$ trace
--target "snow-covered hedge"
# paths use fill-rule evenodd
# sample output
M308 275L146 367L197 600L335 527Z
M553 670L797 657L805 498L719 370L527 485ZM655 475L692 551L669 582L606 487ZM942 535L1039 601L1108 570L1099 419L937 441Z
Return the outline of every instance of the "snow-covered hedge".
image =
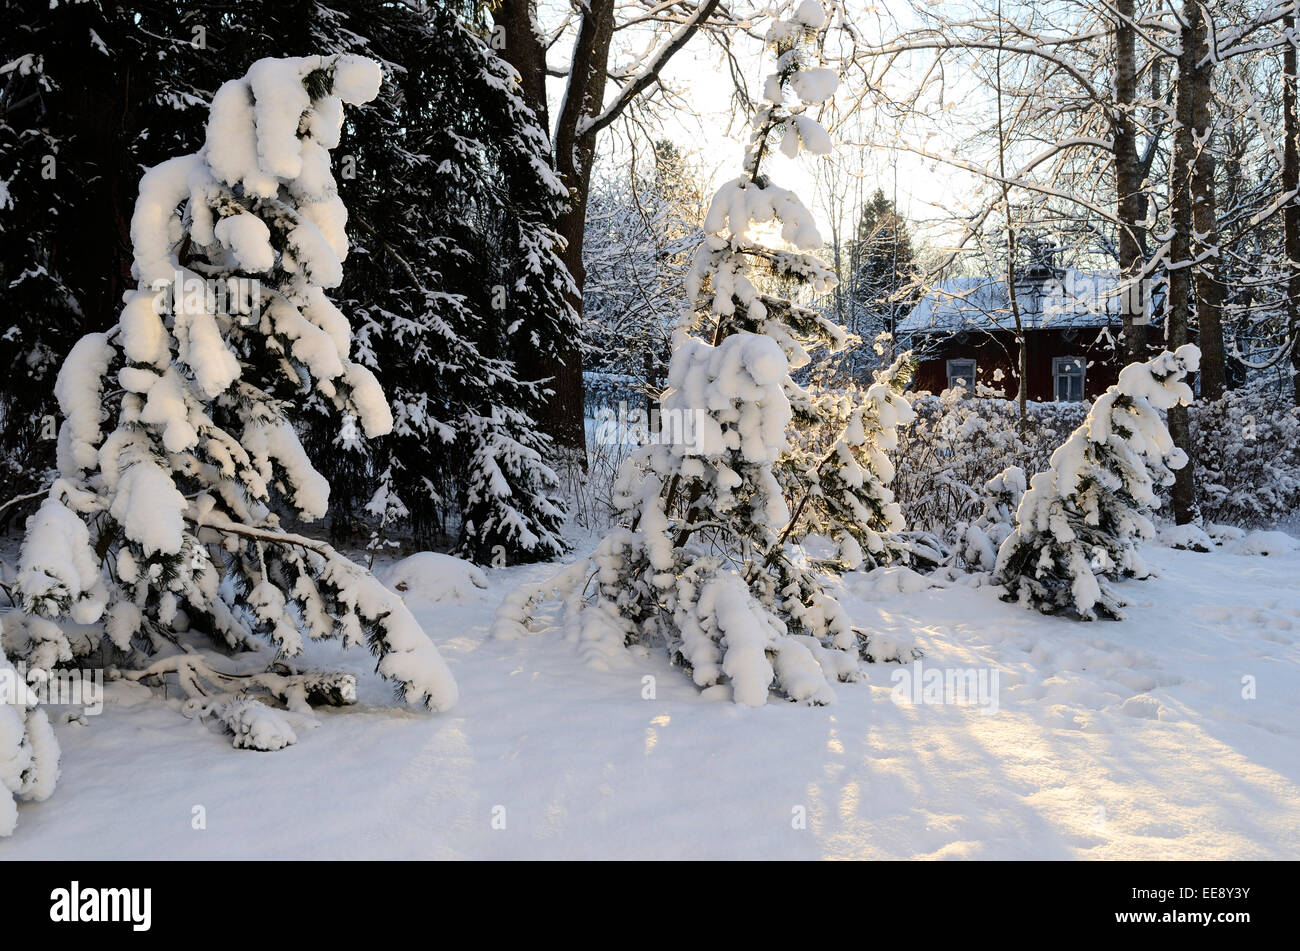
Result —
M1250 528L1268 528L1293 518L1300 507L1300 410L1278 399L1278 394L1247 390L1230 391L1218 402L1196 404L1191 412L1193 439L1198 448L1198 482L1200 509L1207 520Z
M954 390L939 395L907 394L917 418L901 432L894 458L897 473L892 486L909 528L932 531L950 542L961 543L968 527L982 516L986 500L985 484L1013 465L1030 473L1046 469L1052 453L1086 417L1090 403L1028 403L1029 424L1021 433L1017 403L1006 399L960 397ZM1197 475L1200 507L1206 520L1250 528L1269 528L1291 519L1300 507L1300 412L1268 393L1238 390L1211 404L1196 402L1191 408L1193 439L1198 448Z
M966 527L984 514L986 484L1009 467L1017 466L1029 473L1046 469L1052 453L1085 418L1088 406L1081 403L1028 403L1029 424L1021 434L1017 405L1013 400L986 398L963 398L953 389L939 395L909 395L917 419L900 433L899 446L895 454L896 475L892 485L908 526L933 532L953 543L962 539Z

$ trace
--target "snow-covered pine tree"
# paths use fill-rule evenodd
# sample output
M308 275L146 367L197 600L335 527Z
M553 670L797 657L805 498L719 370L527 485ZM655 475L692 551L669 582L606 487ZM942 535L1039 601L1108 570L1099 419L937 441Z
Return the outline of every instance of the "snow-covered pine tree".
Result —
M114 98L123 63L131 63L147 87L152 65L129 30L131 14L115 5L89 4L44 5L0 0L0 16L9 27L0 32L0 314L0 367L5 368L0 393L0 506L16 495L37 492L54 463L54 378L65 354L86 330L111 324L124 268L118 237L117 194L127 188L125 177L139 171L124 158L137 137L133 128L120 122L123 101ZM4 521L32 505L4 509Z
M455 543L458 553L480 563L550 560L567 550L559 534L564 517L555 474L545 462L552 449L530 415L540 402L537 386L519 377L512 336L521 326L538 335L572 333L577 320L565 295L571 279L559 256L558 238L541 224L534 208L563 199L564 189L550 172L546 134L519 95L512 69L452 9L397 6L378 8L366 23L372 52L396 66L377 107L355 117L347 140L358 174L339 183L350 207L362 208L354 229L358 251L338 295L357 327L355 359L375 371L389 397L396 422L391 436L367 442L344 436L327 400L317 400L307 444L317 449L335 491L333 513L347 522L365 510L406 511L388 531L406 531L423 548ZM506 183L531 182L526 202L510 192Z
M1141 364L1129 364L1121 372L1117 383L1096 400L1086 419L1052 455L1049 469L1035 474L1017 509L1015 530L1000 544L994 577L1007 589L1007 598L1049 613L1071 610L1086 620L1102 616L1121 618L1122 602L1105 581L1147 575L1135 543L1153 537L1155 531L1147 513L1160 505L1156 487L1172 485L1175 470L1186 464L1186 457L1173 443L1161 411L1193 402L1194 394L1184 378L1198 368L1200 353L1194 345L1186 345Z
M235 735L236 745L275 749L293 740L291 722L248 694L255 688L299 711L314 702L349 702L355 687L348 676L296 672L282 663L262 673L229 675L207 664L197 644L238 651L268 639L281 659L295 656L307 639L341 637L346 645L366 644L378 658L377 668L410 701L445 710L457 700L456 684L440 655L397 596L326 544L282 529L280 511L307 522L324 515L330 485L312 466L294 428L295 410L309 391L324 395L369 437L388 432L393 417L372 372L350 359L352 328L324 292L342 281L347 211L337 194L328 151L338 143L345 105L373 100L382 79L376 62L354 56L259 59L244 78L225 83L212 99L204 148L153 167L143 177L131 225L136 289L127 293L119 322L108 332L87 335L74 346L59 374L55 391L64 417L58 441L59 476L28 526L16 583L24 615L5 629L5 650L36 672L71 662L102 645L95 637L69 637L56 620L103 625L104 642L129 663L165 655L132 677L176 675L197 712L218 717Z
M762 262L783 285L802 284L822 293L834 283L833 274L812 252L823 244L810 213L794 193L774 184L762 171L763 159L777 141L786 155L829 150L828 134L805 110L831 97L838 81L833 71L805 64L826 19L818 0L804 0L790 16L774 23L767 37L777 56L777 72L767 79L740 177L722 186L712 201L687 289L693 305L676 333L662 415L677 432L632 454L619 473L614 492L623 525L609 532L592 555L542 585L521 587L504 602L494 630L505 638L526 631L539 601L558 594L569 607L569 621L592 659L607 660L632 643L662 646L703 688L726 684L735 702L761 706L773 690L791 700L822 703L833 699L832 682L859 677L859 640L844 611L792 545L813 499L837 520L852 512L870 522L872 503L892 504L878 486L875 455L911 410L884 380L859 405L815 407L790 377L791 366L808 361L807 348L846 340L839 327L785 297L759 291L752 265ZM815 421L837 420L831 447L799 483L793 506L784 497L780 463L789 449L788 428L797 410ZM760 237L771 222L778 224L782 241ZM852 532L841 540L851 550Z
M549 171L545 133L522 102L511 72L461 18L470 16L464 5L377 5L358 0L285 0L273 8L235 7L223 13L220 35L242 38L221 48L226 68L242 73L258 58L308 51L367 55L387 64L383 106L352 118L345 133L347 162L338 184L352 215L354 255L334 299L357 328L354 358L374 370L395 408L396 433L380 445L343 437L331 403L308 400L300 420L304 444L331 485L330 514L339 537L354 538L375 526L367 516L377 479L387 471L394 499L411 504L406 519L386 530L428 546L456 543L482 561L502 552L510 562L555 556L562 513L547 460L554 451L531 420L539 401L535 385L518 377L516 354L577 333L556 237L541 222L565 192ZM157 36L190 38L213 27L207 9L148 0L123 7L64 3L38 12L0 2L25 27L0 37L0 304L7 316L0 332L0 361L16 370L0 384L0 483L11 489L0 500L38 489L54 462L52 382L59 365L83 332L112 325L131 253L117 236L141 169L202 146L202 124L197 117L215 92L211 53L201 42L156 43ZM35 508L27 502L0 509L0 521ZM424 410L429 424L408 423L401 409Z

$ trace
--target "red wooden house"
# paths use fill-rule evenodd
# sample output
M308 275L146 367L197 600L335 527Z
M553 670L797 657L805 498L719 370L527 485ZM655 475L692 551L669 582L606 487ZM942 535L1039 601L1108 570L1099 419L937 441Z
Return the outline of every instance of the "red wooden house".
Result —
M1035 401L1077 401L1095 398L1115 382L1125 361L1120 336L1122 326L1119 285L1116 273L1041 268L1017 281L1016 303L1026 343L1028 399ZM1013 399L1018 389L1019 352L1015 317L1004 280L991 277L948 278L929 293L897 327L896 334L903 346L911 347L920 361L913 388L937 393L954 385L964 385L970 393L987 386Z

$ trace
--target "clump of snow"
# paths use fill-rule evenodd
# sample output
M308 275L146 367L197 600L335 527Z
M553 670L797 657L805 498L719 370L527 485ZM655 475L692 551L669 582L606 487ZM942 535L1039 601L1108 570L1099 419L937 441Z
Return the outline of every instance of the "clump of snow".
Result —
M89 533L83 521L58 500L48 497L27 523L27 532L20 556L18 574L18 586L24 597L24 608L30 612L51 616L67 612L79 623L92 623L99 618L108 600L108 593L89 542Z
M436 603L445 601L463 603L481 600L481 592L487 588L487 579L483 572L471 563L447 554L431 552L419 552L393 564L380 574L381 580L390 588L400 594L408 604L419 602Z
M1128 716L1149 719L1161 719L1163 707L1158 699L1148 694L1138 694L1124 701L1120 708L1120 712Z
M255 215L243 212L221 219L214 227L214 237L231 250L242 269L254 273L269 271L275 264L275 254L270 242L270 231L266 224Z
M103 438L101 426L106 417L103 405L103 378L115 354L106 334L94 333L85 336L75 344L65 360L55 384L55 395L65 419L59 435L60 469L86 470L94 467L98 458L98 447Z
M1207 534L1219 544L1240 541L1246 537L1247 532L1237 526L1220 524L1207 521L1204 527Z
M791 79L791 85L797 96L804 102L810 104L820 103L832 97L839 83L838 75L832 70L824 67L798 71Z
M372 101L378 94L382 80L382 74L378 63L366 57L354 55L344 55L337 58L334 65L333 88L334 94L345 103L359 105Z
M297 742L297 736L287 718L280 712L256 700L242 699L228 702L219 712L219 717L233 735L232 744L235 748L269 751L279 750Z
M813 250L821 247L823 243L814 218L794 192L773 184L761 185L743 176L724 184L715 194L708 209L703 227L706 234L719 234L729 232L738 238L748 235L754 227L771 222L780 222L782 239L799 250Z
M109 512L121 525L127 538L139 544L146 557L157 554L176 555L181 551L184 541L184 513L186 502L167 472L148 459L140 459L125 470L117 484Z
M854 595L865 601L882 601L898 596L918 593L936 585L935 579L920 573L904 565L878 567L868 572L854 572L845 576L843 583Z
M1234 554L1268 556L1287 554L1300 548L1300 541L1280 531L1255 531L1247 534L1230 549Z
M794 12L794 20L810 29L817 30L822 28L826 22L826 14L820 0L802 0Z
M254 124L257 146L258 163L261 169L278 178L291 179L298 177L302 166L301 148L297 133L302 117L310 108L310 98L302 80L308 71L319 66L319 57L287 59L264 58L253 63L247 74L247 82L254 101Z
M279 420L271 423L252 422L243 433L240 441L247 451L252 465L261 473L264 481L269 482L273 474L273 463L277 464L282 477L285 481L289 499L302 518L311 522L324 516L328 506L329 483L313 466L294 429L287 421Z
M1214 546L1215 541L1204 529L1194 523L1189 523L1182 525L1162 525L1157 532L1156 539L1158 543L1176 549L1207 552Z

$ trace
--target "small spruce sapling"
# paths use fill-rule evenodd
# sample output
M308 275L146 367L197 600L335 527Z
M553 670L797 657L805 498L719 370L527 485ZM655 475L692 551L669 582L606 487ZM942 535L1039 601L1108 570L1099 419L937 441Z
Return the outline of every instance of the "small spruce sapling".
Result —
M1184 345L1172 353L1166 351L1148 362L1130 364L1121 371L1118 382L1097 399L1084 421L1052 455L1049 469L1034 475L1017 508L1015 529L1000 545L995 571L996 581L1006 587L1006 597L1049 614L1068 610L1087 620L1102 616L1120 619L1123 602L1106 582L1148 575L1136 545L1155 536L1148 513L1160 505L1156 487L1172 485L1175 471L1188 463L1185 454L1175 446L1160 412L1194 400L1193 391L1184 378L1198 368L1200 353L1194 345Z

